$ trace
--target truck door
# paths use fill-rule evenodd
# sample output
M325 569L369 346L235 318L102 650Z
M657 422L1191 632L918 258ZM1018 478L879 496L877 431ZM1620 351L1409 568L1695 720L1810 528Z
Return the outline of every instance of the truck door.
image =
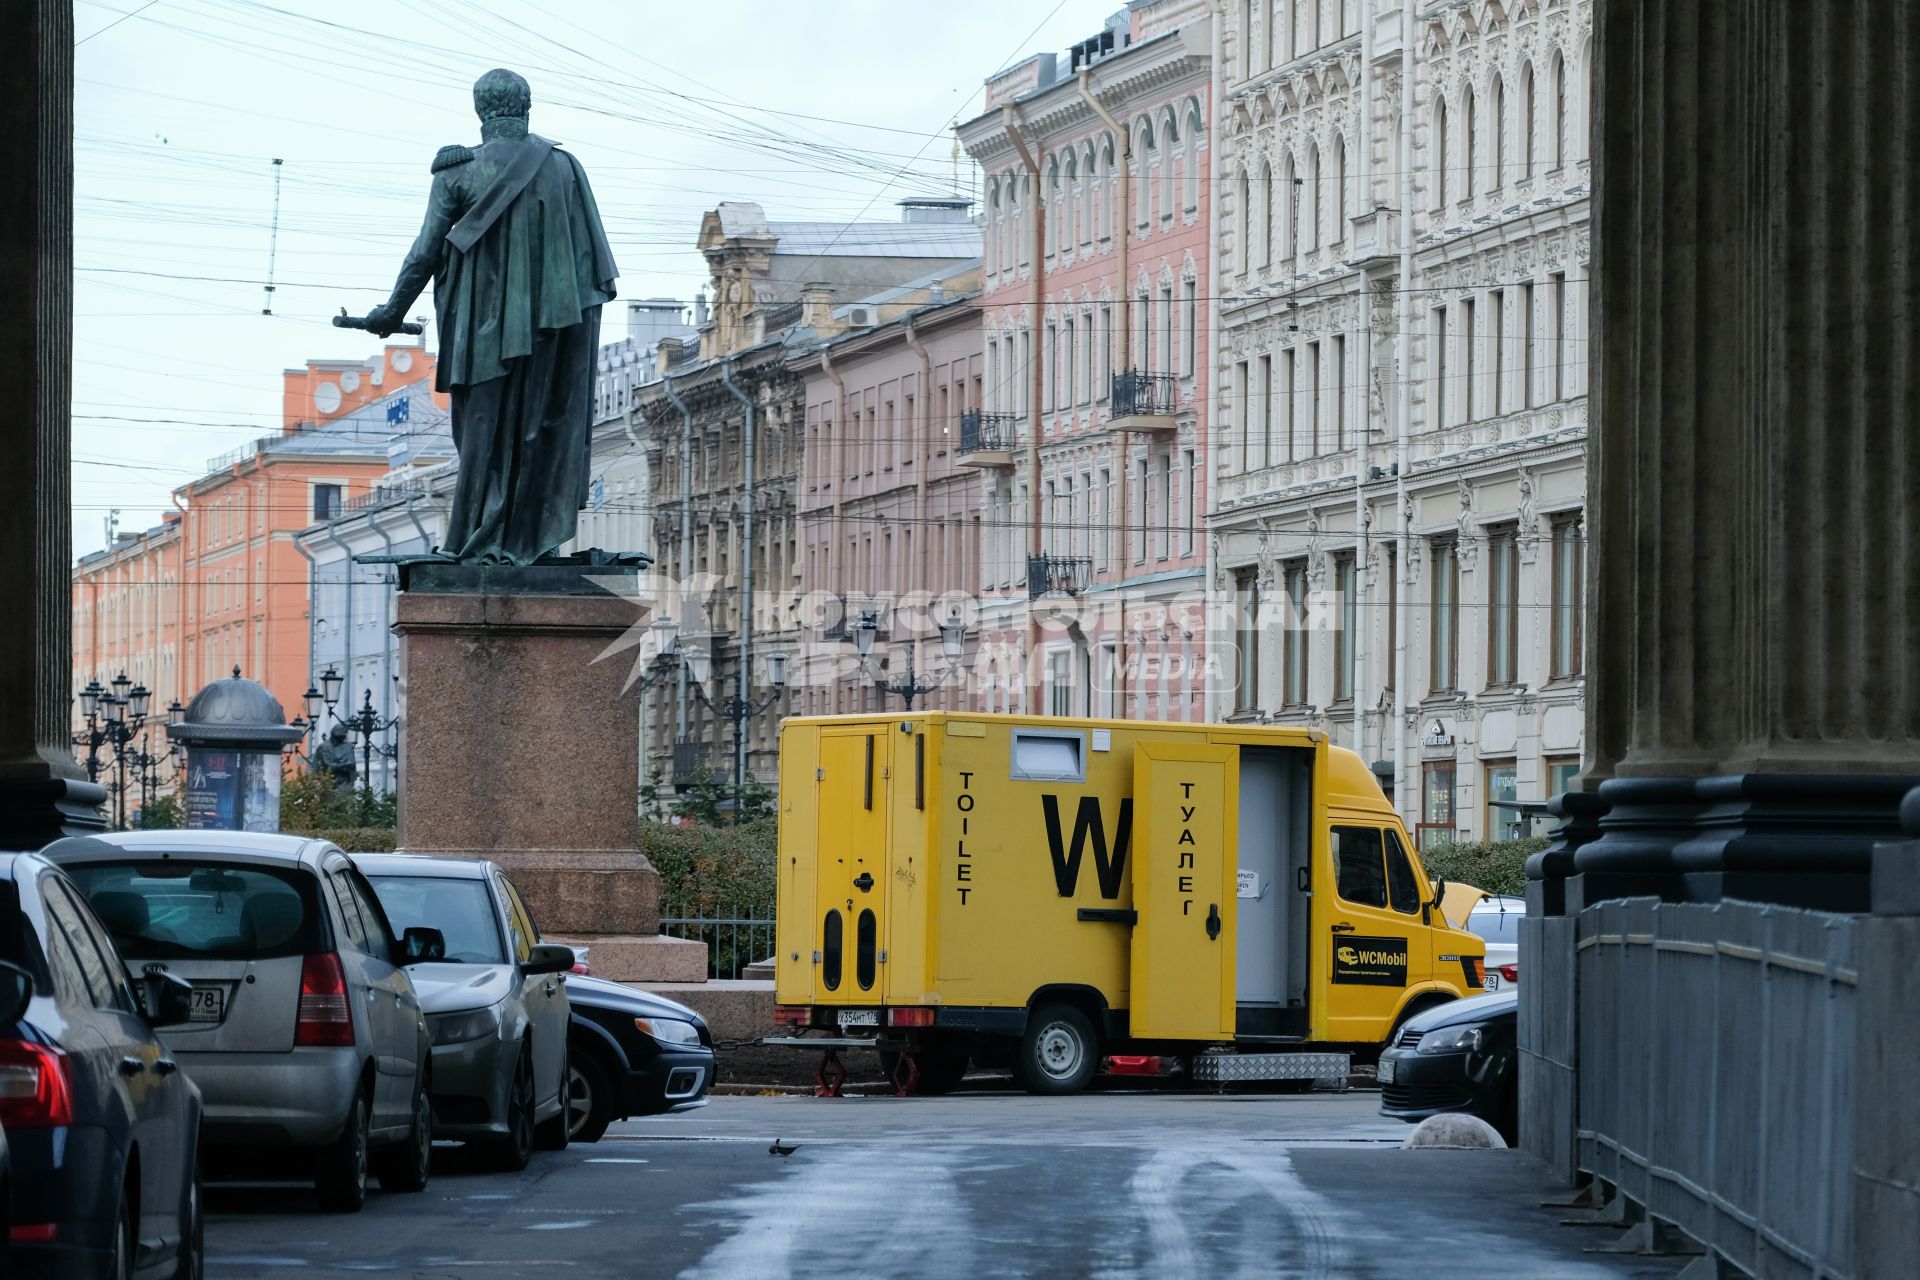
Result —
M1238 841L1239 750L1236 746L1147 741L1134 747L1134 852L1131 881L1136 920L1130 954L1130 1032L1133 1037L1224 1041L1234 1037L1236 1002L1236 900Z
M1330 908L1330 935L1321 943L1325 960L1329 1039L1347 1042L1382 1042L1391 1032L1393 1018L1409 988L1426 983L1432 968L1430 932L1422 920L1422 893L1396 832L1374 821L1333 819L1330 832L1334 893Z
M816 856L819 880L816 908L821 914L819 933L821 957L816 976L821 1003L862 1003L878 1000L878 958L885 945L884 913L888 791L884 756L888 740L882 725L822 730L820 734Z

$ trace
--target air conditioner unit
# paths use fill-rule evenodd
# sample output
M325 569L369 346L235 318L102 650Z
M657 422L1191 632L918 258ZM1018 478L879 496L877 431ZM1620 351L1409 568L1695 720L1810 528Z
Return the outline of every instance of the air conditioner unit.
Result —
M870 306L853 306L848 308L847 315L847 322L850 328L868 328L876 326L879 322L877 308Z

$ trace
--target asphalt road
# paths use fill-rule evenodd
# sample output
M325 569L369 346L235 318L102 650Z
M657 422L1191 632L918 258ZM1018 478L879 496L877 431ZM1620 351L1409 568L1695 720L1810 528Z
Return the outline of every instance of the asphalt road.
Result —
M1591 1280L1673 1276L1685 1260L1586 1253L1612 1233L1558 1225L1540 1169L1515 1152L1399 1151L1407 1127L1375 1115L1376 1094L1282 1096L1104 1093L1059 1100L980 1091L941 1099L718 1098L694 1112L616 1125L601 1143L541 1155L519 1176L480 1172L459 1147L440 1149L431 1186L421 1195L375 1195L359 1216L320 1215L305 1188L251 1184L209 1188L208 1276L606 1277L999 1276L1179 1277L1201 1275L1321 1278L1403 1277ZM799 1148L785 1159L768 1154L774 1138Z

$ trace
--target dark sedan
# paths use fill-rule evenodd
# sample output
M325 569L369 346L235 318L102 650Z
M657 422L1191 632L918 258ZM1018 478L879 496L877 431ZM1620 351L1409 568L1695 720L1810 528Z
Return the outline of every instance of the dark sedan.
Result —
M1413 1017L1402 1025L1393 1045L1381 1053L1376 1071L1382 1094L1381 1114L1414 1123L1440 1113L1469 1113L1487 1121L1512 1145L1517 1131L1516 1033L1518 992L1476 997L1447 1003Z
M569 1037L569 1124L571 1141L596 1142L613 1120L680 1109L702 1102L716 1075L711 1033L697 1012L663 997L613 982L571 974L565 979L572 1010Z
M8 1276L199 1277L204 1227L197 1164L202 1108L200 1094L155 1031L155 1024L185 1024L192 1015L192 987L174 975L150 973L133 980L78 888L59 869L36 855L0 855L0 982L31 1000L13 1001L15 1016L0 1024L0 1122L6 1129L11 1167Z

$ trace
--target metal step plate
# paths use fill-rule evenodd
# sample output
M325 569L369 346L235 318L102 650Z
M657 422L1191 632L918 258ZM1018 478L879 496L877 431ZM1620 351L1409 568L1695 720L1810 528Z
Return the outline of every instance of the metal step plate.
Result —
M1274 1053L1204 1053L1193 1058L1193 1080L1201 1082L1225 1082L1290 1079L1338 1079L1344 1084L1350 1070L1350 1054L1329 1052L1278 1052Z

